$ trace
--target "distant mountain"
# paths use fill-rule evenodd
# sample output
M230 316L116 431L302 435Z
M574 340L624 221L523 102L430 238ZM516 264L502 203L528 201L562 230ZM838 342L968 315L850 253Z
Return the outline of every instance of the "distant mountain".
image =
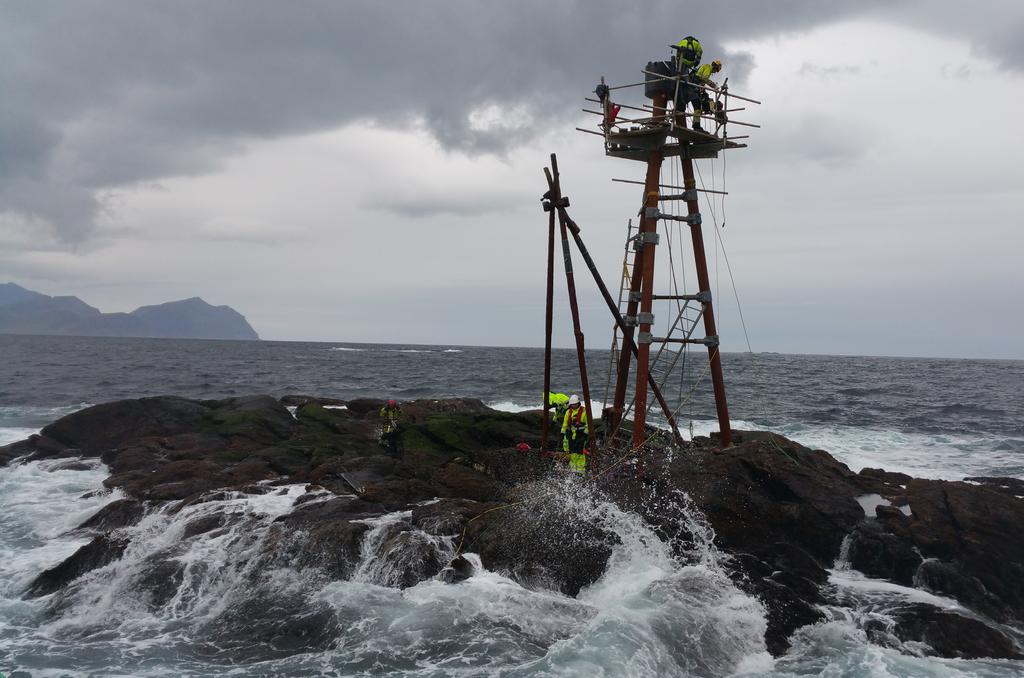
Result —
M141 307L130 313L103 313L74 296L51 296L25 289L13 283L0 284L0 334L50 334L88 336L106 336L258 340L258 335L241 314L227 306L212 306L198 297L155 305Z

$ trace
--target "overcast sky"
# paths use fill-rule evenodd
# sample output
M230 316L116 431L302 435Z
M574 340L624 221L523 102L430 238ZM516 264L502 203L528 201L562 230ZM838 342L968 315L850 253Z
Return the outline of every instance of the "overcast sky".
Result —
M75 294L108 312L195 295L242 311L264 339L514 345L542 345L546 219L539 202L548 154L557 151L572 212L608 281L617 286L626 222L640 207L641 188L610 182L611 178L643 179L642 164L604 157L599 139L572 129L595 122L579 110L601 74L614 83L636 82L646 61L668 57L668 44L691 32L702 39L706 59L723 58L732 87L765 102L735 116L761 124L744 149L700 166L703 179L730 192L723 204L705 205L705 233L725 350L747 350L724 255L729 258L754 351L1024 358L1024 131L1024 2L822 2L818 0L673 2L61 2L0 0L0 279L50 294ZM580 273L579 280L588 346L607 346L611 324L595 289ZM563 286L559 286L558 344L571 345ZM642 92L623 89L622 102L640 104Z

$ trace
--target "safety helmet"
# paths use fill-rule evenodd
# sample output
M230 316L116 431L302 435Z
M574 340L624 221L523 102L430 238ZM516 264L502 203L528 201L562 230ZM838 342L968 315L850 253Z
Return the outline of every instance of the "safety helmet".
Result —
M570 397L569 401L569 405L571 406L580 404L580 400L578 396L574 394Z
M398 402L394 399L389 399L387 403L388 407L396 407Z
M711 64L713 72L717 72L722 70L723 65L720 59L714 59Z

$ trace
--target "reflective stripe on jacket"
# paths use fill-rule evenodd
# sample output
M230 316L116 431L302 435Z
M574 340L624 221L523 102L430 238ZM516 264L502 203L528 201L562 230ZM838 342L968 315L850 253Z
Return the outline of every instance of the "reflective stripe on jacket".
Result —
M586 409L581 405L574 408L567 409L563 420L561 431L565 435L571 428L574 438L577 431L586 431L587 417Z

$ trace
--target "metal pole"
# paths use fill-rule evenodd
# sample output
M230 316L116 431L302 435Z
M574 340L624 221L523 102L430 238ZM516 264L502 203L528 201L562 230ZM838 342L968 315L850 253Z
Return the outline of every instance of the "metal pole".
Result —
M710 283L700 221L693 218L690 226L699 292L706 294L708 300L703 305L703 317L706 336L717 338L717 332L710 293ZM721 431L722 447L729 447L732 443L732 439L719 346L708 344L710 368L714 390L716 409ZM690 190L696 187L692 158L686 155L682 158L682 164L685 189ZM699 202L695 199L687 202L688 216L699 215Z
M566 281L577 351L578 361L585 404L587 419L588 449L594 454L593 417L585 353L585 339L581 327L576 289L568 237L568 231L564 220L560 215L559 222L561 235ZM567 202L562 199L556 154L551 154L551 182L553 187L552 196L553 205L558 207L560 211Z
M549 212L547 262L546 313L545 320L544 398L544 418L542 430L541 452L548 451L550 420L549 412L550 408L549 396L550 392L552 345L553 313L554 259L555 211L552 207Z
M641 213L638 237L642 239L644 233L656 232L657 220L646 218L647 206L657 206L658 189L663 156L661 149L655 149L649 154L647 171L644 186L644 208ZM637 296L642 290L644 272L647 259L644 253L650 253L650 267L653 275L653 247L646 244L635 251L630 288L631 292L626 315L634 318L637 314L639 303ZM617 431L624 412L625 398L632 352L623 350L620 356L613 407L612 438ZM646 401L647 366L644 362L644 374L640 375L640 361L649 357L649 347L646 352L638 350L637 398L642 389ZM654 97L655 117L664 118L668 100L667 95L661 94ZM634 330L632 325L623 330L624 342L632 342ZM637 441L636 416L634 422L634 446ZM643 421L644 415L637 417ZM639 428L643 428L642 422Z

